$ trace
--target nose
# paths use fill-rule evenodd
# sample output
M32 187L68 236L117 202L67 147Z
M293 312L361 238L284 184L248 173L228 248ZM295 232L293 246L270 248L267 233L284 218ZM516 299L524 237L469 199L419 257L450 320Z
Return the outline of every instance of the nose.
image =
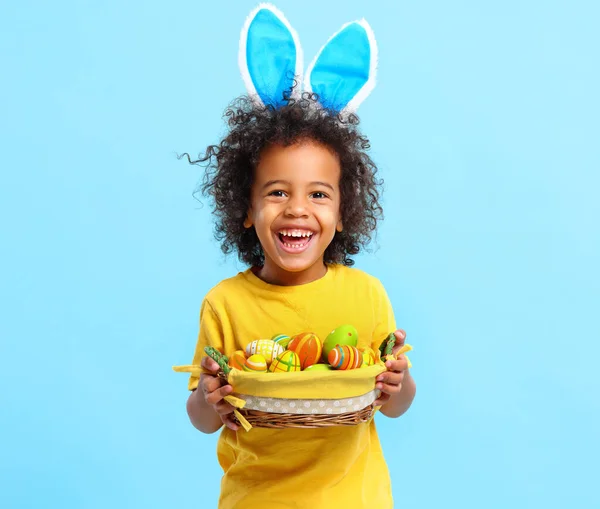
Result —
M308 200L304 197L300 195L290 197L287 203L285 211L286 216L291 217L308 217Z

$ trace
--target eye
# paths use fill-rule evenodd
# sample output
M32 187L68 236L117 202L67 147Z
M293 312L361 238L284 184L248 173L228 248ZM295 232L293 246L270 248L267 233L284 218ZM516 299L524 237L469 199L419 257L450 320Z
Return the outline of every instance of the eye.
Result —
M276 190L269 192L269 196L281 197L285 196L285 192L280 190Z
M328 194L327 196L325 193L318 191L313 193L312 193L311 197L312 196L317 199L321 199L328 198Z

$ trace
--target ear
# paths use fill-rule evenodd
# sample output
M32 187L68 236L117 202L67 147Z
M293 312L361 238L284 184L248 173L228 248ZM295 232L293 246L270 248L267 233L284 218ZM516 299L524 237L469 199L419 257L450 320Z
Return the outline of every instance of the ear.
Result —
M298 36L281 11L269 3L262 3L251 12L246 21L241 33L238 59L241 73L249 95L259 104L268 105L279 107L285 105L284 93L292 91L293 96L299 96L300 91L298 86L293 88L295 76L301 83L303 64L303 54Z
M248 229L249 228L253 226L253 223L251 215L251 211L248 211L248 212L245 219L243 223L243 226Z
M343 225L341 217L340 218L336 227L337 232L342 232L343 230Z
M364 19L343 25L339 31L335 33L321 49L308 68L304 85L305 90L316 93L322 106L344 114L354 112L372 91L375 85L376 79L378 52L374 34L369 24Z

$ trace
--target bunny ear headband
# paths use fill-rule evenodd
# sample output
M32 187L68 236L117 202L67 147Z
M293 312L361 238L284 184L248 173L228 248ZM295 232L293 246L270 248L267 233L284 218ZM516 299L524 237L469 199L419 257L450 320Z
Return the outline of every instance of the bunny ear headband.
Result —
M305 91L316 93L320 104L325 108L342 114L353 113L374 88L377 65L377 46L372 29L364 19L345 24L323 46L309 66L303 79L303 54L298 36L281 11L269 3L261 3L248 17L241 33L239 53L239 65L245 85L249 94L257 103L278 108L285 105L287 95L291 90L293 99L301 95L297 87L293 87L295 79L301 81Z

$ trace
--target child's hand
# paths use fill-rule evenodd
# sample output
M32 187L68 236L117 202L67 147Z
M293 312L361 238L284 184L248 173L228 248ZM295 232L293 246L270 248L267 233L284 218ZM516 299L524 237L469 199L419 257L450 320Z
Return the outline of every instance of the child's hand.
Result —
M382 406L395 394L400 393L405 372L408 368L408 360L404 355L400 355L397 360L389 360L385 362L387 371L379 375L376 380L377 380L376 388L382 391L380 396L374 403L375 406ZM405 343L406 334L404 330L400 329L394 332L396 340L393 350L394 357Z
M223 424L234 431L238 430L239 426L235 424L231 418L234 409L230 404L222 399L233 392L231 385L227 385L221 386L221 380L216 376L220 368L218 364L208 356L202 359L201 365L204 371L201 375L200 379L199 388L203 391L205 402L212 407L219 416Z

